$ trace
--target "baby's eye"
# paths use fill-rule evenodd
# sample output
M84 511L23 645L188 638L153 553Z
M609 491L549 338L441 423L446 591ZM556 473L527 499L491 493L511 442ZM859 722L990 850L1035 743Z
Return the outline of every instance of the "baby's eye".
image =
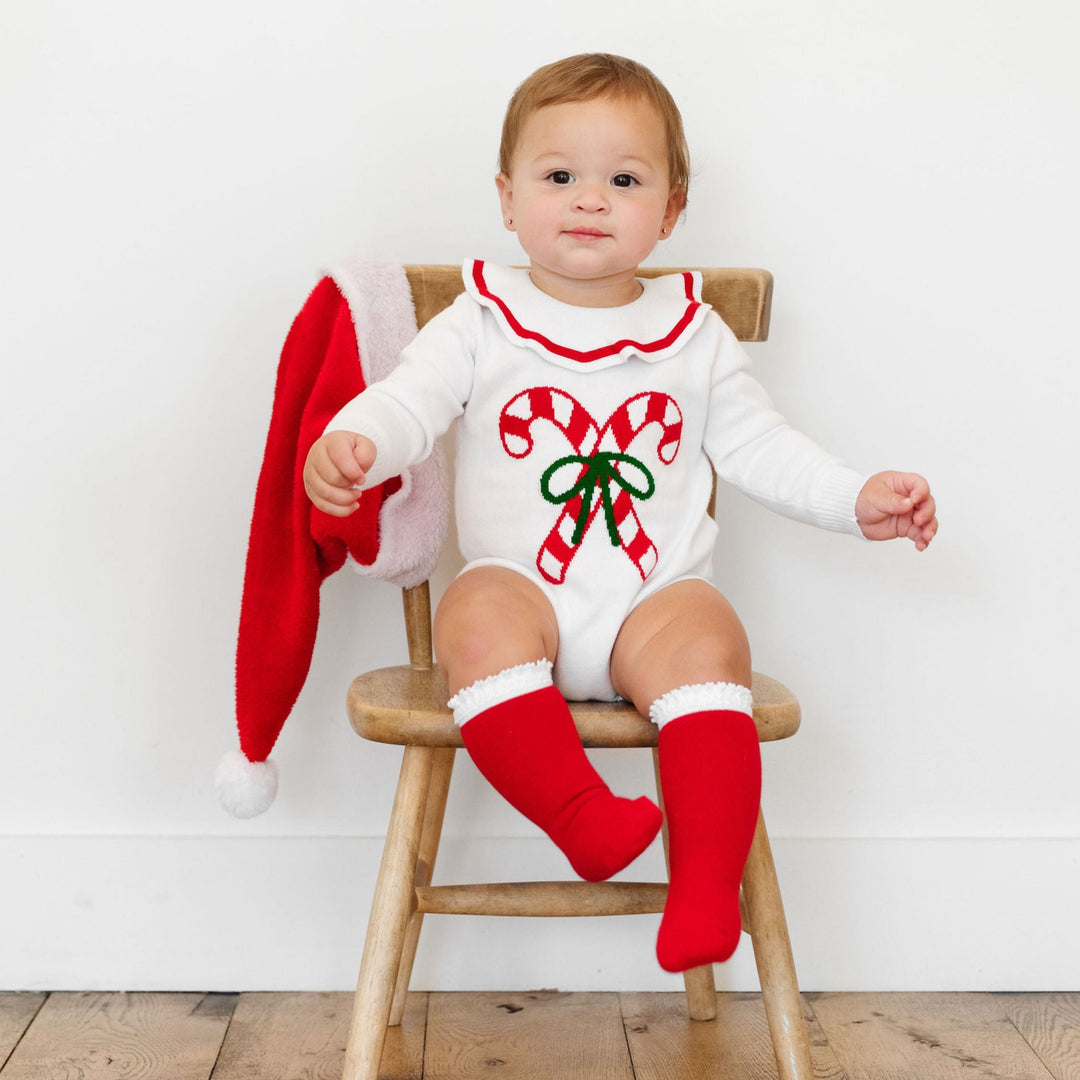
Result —
M612 179L613 186L627 188L634 186L638 183L637 179L630 175L625 173L615 175Z
M555 170L548 175L548 179L553 183L559 185L566 185L572 182L573 178L571 174L565 170Z

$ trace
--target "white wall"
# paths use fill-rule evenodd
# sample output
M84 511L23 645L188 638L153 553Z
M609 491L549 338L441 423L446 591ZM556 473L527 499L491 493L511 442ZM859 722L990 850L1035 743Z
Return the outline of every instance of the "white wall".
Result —
M793 420L861 468L918 468L935 482L943 529L932 551L863 543L797 526L726 493L717 578L749 625L757 665L798 690L806 718L798 739L766 750L766 801L805 987L1076 988L1080 961L1073 911L1080 882L1079 739L1069 671L1079 646L1073 432L1080 381L1072 326L1077 282L1076 8L1063 2L862 4L852 0L693 5L514 5L223 0L176 4L24 0L0 12L0 274L4 489L0 794L0 924L19 933L0 950L0 988L347 988L352 982L398 754L353 737L341 701L353 673L403 657L397 591L343 573L328 582L313 674L278 746L283 791L265 817L239 824L218 810L209 783L218 754L232 743L232 663L247 533L280 345L322 265L342 254L379 252L407 261L514 260L491 185L501 111L516 82L542 62L589 48L623 52L649 63L682 102L697 169L688 215L658 262L768 266L777 276L772 341L754 348L761 376ZM674 987L652 959L652 928L636 921L587 928L431 921L417 976L423 986ZM496 853L561 874L547 843L496 801L464 759L455 778L444 872L494 876ZM625 788L644 790L650 767L599 755L600 768ZM721 975L729 987L754 986L748 948Z

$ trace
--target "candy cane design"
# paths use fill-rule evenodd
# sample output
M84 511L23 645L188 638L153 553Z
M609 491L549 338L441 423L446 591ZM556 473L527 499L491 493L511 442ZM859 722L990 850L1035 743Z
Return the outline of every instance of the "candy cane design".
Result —
M656 483L644 463L627 453L637 436L648 426L659 423L661 431L656 454L663 465L671 464L679 451L683 419L679 405L668 394L643 391L621 404L601 427L572 395L553 387L536 387L517 394L501 411L499 426L504 450L517 460L527 457L533 449L532 425L541 419L560 429L575 453L553 463L544 473L540 491L548 501L562 506L561 513L539 550L536 565L542 576L554 585L562 583L585 535L602 508L611 544L621 547L645 581L658 561L657 549L642 527L633 499L651 497ZM561 492L552 490L557 473L574 465L578 466L575 483Z

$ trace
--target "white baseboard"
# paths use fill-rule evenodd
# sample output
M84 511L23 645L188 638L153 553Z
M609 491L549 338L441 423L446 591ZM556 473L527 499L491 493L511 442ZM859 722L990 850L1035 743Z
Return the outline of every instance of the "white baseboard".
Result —
M0 952L0 989L352 990L381 850L381 838L47 837L0 837L0 911L6 939ZM1080 938L1075 915L1080 892L1080 839L778 839L773 842L802 987L807 990L1071 990L1080 989ZM530 920L430 917L425 926L412 986L418 989L678 990L682 981L659 970L652 951L658 915L618 919ZM565 877L561 858L544 838L446 839L436 880ZM750 943L745 939L734 959L716 970L719 987L732 990L757 989ZM650 878L660 871L656 844L625 877Z

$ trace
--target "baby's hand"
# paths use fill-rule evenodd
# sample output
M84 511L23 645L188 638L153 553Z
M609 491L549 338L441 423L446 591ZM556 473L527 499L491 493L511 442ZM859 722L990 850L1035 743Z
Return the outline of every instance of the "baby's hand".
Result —
M919 474L885 471L870 477L858 495L856 503L856 517L863 534L871 540L885 540L903 537L911 539L919 551L925 550L937 532L936 506L927 481Z
M333 516L342 517L348 516L356 510L366 472L375 461L375 446L367 437L347 431L336 430L327 433L315 442L308 454L303 473L305 490L315 507Z

